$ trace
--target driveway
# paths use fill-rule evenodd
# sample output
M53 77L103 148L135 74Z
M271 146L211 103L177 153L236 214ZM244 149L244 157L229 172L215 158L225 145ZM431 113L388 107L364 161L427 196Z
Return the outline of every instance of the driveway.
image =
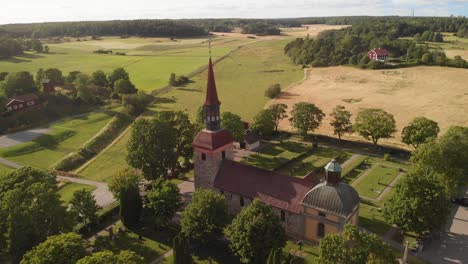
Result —
M422 254L426 259L430 259L431 263L440 264L468 264L468 209L461 206L454 206L447 225L447 232L442 235L440 241L433 241L431 245ZM468 197L468 187L465 191L465 197Z
M29 142L45 134L50 133L50 129L46 128L35 128L37 129L32 129L28 130L0 136L0 148L6 148L14 146L22 143Z
M101 182L92 181L78 178L62 176L58 175L57 178L58 181L66 181L87 185L95 186L96 188L92 193L95 199L97 204L101 207L104 207L111 204L112 203L116 200L113 195L110 191L107 183Z

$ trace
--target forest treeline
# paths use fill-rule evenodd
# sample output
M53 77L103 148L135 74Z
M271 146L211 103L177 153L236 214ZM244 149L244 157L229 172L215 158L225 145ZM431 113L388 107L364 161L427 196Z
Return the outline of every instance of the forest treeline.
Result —
M451 32L456 35L466 27L468 22L467 18L404 18L396 19L392 17L386 18L371 18L363 19L353 18L353 26L338 30L323 31L317 38L299 38L285 45L285 52L297 64L317 66L327 66L348 64L359 65L364 67L381 68L390 66L377 62L370 62L367 54L369 50L379 47L389 50L391 58L395 58L394 62L400 67L422 64L461 67L468 66L464 60L458 57L453 60L447 58L443 51L431 49L428 45L418 45L416 41L430 41L443 42L443 37L440 32ZM400 39L403 37L410 37L407 39Z

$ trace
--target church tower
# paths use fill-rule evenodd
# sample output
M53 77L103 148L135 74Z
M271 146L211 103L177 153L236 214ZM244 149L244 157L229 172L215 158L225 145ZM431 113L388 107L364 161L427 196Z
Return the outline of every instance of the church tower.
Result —
M199 132L192 143L194 150L194 164L195 188L212 188L216 176L223 160L226 159L233 160L233 144L234 140L231 133L221 127L220 108L221 103L218 98L214 74L212 61L210 56L208 68L208 76L206 98L204 103L205 129Z

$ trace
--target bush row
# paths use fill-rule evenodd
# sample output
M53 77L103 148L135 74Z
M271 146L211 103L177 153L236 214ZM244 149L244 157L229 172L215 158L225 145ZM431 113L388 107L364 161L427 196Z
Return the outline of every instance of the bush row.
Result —
M108 145L131 123L132 119L128 116L124 114L118 113L112 119L97 135L86 143L78 152L74 152L68 155L54 166L54 169L60 171L70 171L75 169L81 166L87 161L99 153L103 149Z

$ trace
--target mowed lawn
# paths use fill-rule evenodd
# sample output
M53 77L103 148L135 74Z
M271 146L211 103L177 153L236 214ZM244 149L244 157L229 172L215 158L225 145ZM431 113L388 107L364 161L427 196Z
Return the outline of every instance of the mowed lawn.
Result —
M24 143L13 147L0 149L0 155L11 161L27 166L31 166L43 169L47 169L70 153L76 151L101 130L112 118L112 111L96 112L82 115L64 120L50 125L51 133L42 136L31 142Z
M40 54L29 52L11 59L0 61L0 72L4 71L8 72L25 71L36 73L39 68L57 68L66 74L71 71L79 71L89 74L97 70L102 70L110 73L114 68L123 67L128 71L131 79L139 90L150 91L158 89L166 85L172 72L180 75L189 73L201 66L205 65L208 54L208 47L207 38L186 39L173 41L168 39L140 38L121 39L113 37L97 41L74 41L55 44L48 44L50 48L50 54ZM212 53L215 58L225 54L248 40L238 39L230 42L223 38L213 42ZM105 50L111 49L115 52L127 53L127 55L96 54L92 52L100 49Z
M131 130L127 130L129 131L124 135L112 146L102 153L92 162L81 171L77 171L80 177L97 181L109 181L114 174L128 166L126 160L127 150L126 146L129 139L131 135Z
M249 44L244 46L222 61L216 64L214 68L218 93L221 103L221 110L233 112L240 115L245 121L252 121L254 116L263 109L269 98L265 97L264 93L267 87L278 82L285 89L289 85L302 79L304 74L300 67L291 63L288 57L283 54L284 40L266 40ZM159 101L151 108L156 111L167 110L185 110L194 118L198 107L202 105L205 97L207 73L205 70L203 73L193 78L193 82L185 87L181 88L175 89L161 96Z
M397 168L381 164L377 164L369 170L367 173L360 176L364 178L357 182L354 186L360 195L366 197L374 199L378 197L383 190L391 183L400 172Z
M58 193L60 196L62 201L66 204L67 204L72 200L74 192L84 189L89 190L87 191L92 191L96 189L96 187L88 185L81 184L75 183L65 183L64 185L60 187Z

